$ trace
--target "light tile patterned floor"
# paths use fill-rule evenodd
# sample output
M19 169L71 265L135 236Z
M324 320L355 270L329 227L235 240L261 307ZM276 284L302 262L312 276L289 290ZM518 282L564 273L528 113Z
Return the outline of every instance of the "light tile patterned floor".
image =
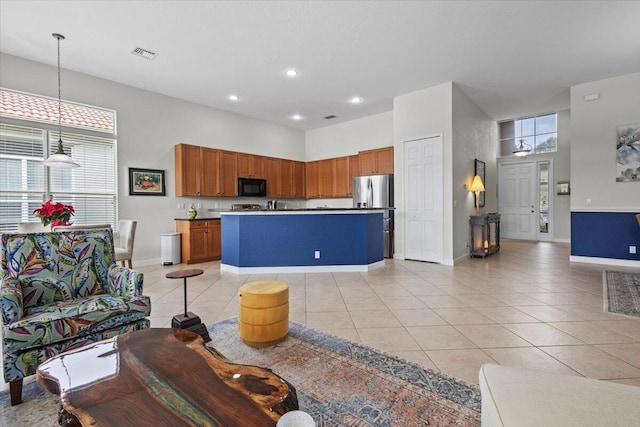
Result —
M219 262L196 264L188 267L205 269L205 274L188 280L188 310L197 313L206 324L234 316L238 313L237 290L243 283L274 278L290 285L290 319L317 329L391 353L403 358L475 383L480 365L488 362L525 367L556 373L583 376L640 385L640 320L605 313L602 309L602 266L569 263L569 244L505 241L499 253L485 259L468 259L453 267L411 261L387 260L385 268L366 273L334 273L265 275L238 275L219 272ZM186 267L182 265L166 267L158 266L136 268L145 273L144 293L152 298L152 327L169 327L172 316L181 312L183 305L182 280L171 280L164 277L167 272Z

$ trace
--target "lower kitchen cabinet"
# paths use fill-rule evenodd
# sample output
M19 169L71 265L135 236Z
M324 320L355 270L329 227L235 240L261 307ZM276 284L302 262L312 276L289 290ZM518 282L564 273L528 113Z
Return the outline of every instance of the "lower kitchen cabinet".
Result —
M180 219L176 219L176 231L181 233L182 237L181 256L183 262L189 264L221 259L221 228L220 219L196 219L192 220Z

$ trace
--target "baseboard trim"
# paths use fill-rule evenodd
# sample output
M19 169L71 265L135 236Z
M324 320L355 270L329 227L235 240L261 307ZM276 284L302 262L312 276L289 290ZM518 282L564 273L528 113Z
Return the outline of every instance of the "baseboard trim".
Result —
M262 267L239 267L220 263L220 270L237 274L274 274L297 273L316 273L339 272L366 272L384 267L386 261L382 260L368 265L335 265L313 266L284 266Z
M570 262L583 263L590 264L607 265L625 267L640 268L640 261L632 260L627 260L607 258L588 257L582 256L575 256L571 255L570 258Z

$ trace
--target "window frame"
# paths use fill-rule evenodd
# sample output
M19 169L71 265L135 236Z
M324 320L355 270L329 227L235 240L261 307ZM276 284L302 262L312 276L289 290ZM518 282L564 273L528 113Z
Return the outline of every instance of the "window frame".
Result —
M514 156L513 152L518 146L520 139L524 140L525 144L531 145L531 154L539 154L554 153L558 151L558 129L557 125L558 121L558 116L556 111L549 113L545 113L505 120L498 122L498 141L500 157L509 157ZM538 133L538 119L551 115L555 116L555 130L551 132L544 132ZM555 151L547 150L539 152L539 146L547 141L538 142L538 138L547 135L555 135L556 140ZM533 119L533 134L518 135L518 127L520 127L520 133L522 133L522 127L523 121Z
M118 210L118 169L116 123L116 112L95 106L97 110L113 112L113 132L101 130L89 130L86 125L74 126L62 126L62 140L72 140L75 145L92 144L96 147L93 151L100 150L99 145L105 143L105 148L113 158L112 165L106 164L105 182L113 183L113 191L94 191L99 184L93 183L93 188L84 186L70 189L58 188L54 190L51 176L54 171L42 164L44 187L32 190L28 188L29 166L25 160L22 166L23 183L20 189L13 188L9 185L0 187L0 196L5 206L0 209L0 232L10 232L17 231L18 222L31 221L39 221L31 209L37 202L37 207L46 200L52 198L56 201L67 203L71 200L76 200L78 204L91 203L91 198L99 198L107 209L104 216L100 217L100 209L93 213L89 210L84 211L88 218L81 222L90 223L111 223L113 230L117 231L119 217ZM41 132L42 138L42 162L55 151L58 137L58 127L48 121L26 119L13 117L6 114L0 114L0 125L2 129L21 128L26 131L31 130ZM5 146L0 142L0 157L6 157ZM14 209L5 202L13 203L12 198L19 207ZM95 107L81 104L75 104L78 107L90 109ZM89 155L89 159L94 160L101 157ZM76 214L76 219L83 216ZM63 102L67 104L73 104L67 101ZM20 153L14 156L20 158ZM37 95L28 95L39 98ZM20 216L15 216L18 211Z

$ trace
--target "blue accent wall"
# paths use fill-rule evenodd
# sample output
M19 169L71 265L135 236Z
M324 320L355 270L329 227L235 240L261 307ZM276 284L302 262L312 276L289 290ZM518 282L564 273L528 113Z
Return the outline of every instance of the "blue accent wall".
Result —
M626 260L640 260L640 226L635 216L639 212L571 212L571 255L578 256L619 259ZM629 254L629 246L637 246L637 254Z
M284 214L266 215L262 214L222 215L221 219L222 237L222 263L238 267L312 266L337 265L366 265L383 260L383 226L382 213L364 214ZM321 255L320 259L314 259L314 251L320 251Z

